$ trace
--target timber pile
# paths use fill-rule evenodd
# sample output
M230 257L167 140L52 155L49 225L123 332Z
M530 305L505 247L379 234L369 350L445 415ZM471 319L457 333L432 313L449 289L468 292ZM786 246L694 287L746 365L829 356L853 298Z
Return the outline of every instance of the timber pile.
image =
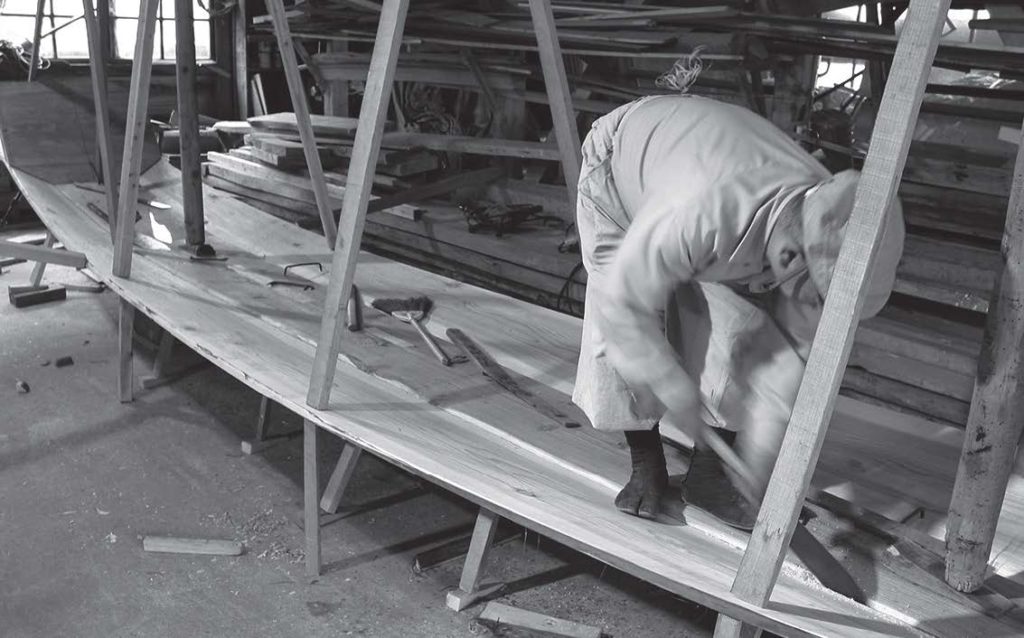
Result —
M1000 260L998 252L1016 149L1012 141L1024 116L1024 91L1012 78L1024 74L1024 49L965 43L942 43L935 64L939 70L974 71L954 81L938 75L929 86L901 189L909 236L893 299L880 317L861 326L844 386L846 393L958 425L965 423L988 298ZM691 92L749 107L773 119L806 144L841 157L840 167L858 164L866 152L877 109L872 82L883 77L896 43L896 13L883 10L876 25L809 16L765 15L744 10L745 3L688 1L676 7L565 0L552 2L581 133L597 117L638 96L667 92L656 80L678 57L703 46L704 69ZM456 168L472 150L462 146L466 139L490 145L489 154L506 157L507 177L491 183L483 196L497 203L535 203L571 223L573 212L562 184L527 1L468 2L423 0L411 4L392 108L399 127L386 151L415 148L414 136L434 136ZM383 216L369 218L366 247L421 266L578 315L586 276L576 268L578 256L558 253L559 232L538 227L523 235L498 238L469 234L450 198L420 222ZM356 113L358 88L366 77L379 6L360 0L322 0L296 3L288 16L295 34L306 41L327 43L309 55L310 70L326 94L340 92L346 113ZM828 109L843 109L852 119L852 136L839 144L802 127L808 116L783 122L773 115L774 104L799 88L773 80L785 66L812 54L869 60L868 87L857 94L843 86L818 91L814 101ZM257 16L253 38L268 38L269 22Z

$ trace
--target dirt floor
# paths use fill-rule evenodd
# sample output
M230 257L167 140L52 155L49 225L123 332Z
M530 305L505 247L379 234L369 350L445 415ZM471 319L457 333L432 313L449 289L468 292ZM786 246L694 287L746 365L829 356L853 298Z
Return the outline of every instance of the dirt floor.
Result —
M301 436L251 457L241 453L240 442L253 434L261 397L210 365L168 386L137 392L134 404L117 401L116 297L111 293L71 292L67 300L22 310L0 302L0 634L6 638L145 636L163 637L470 636L526 636L521 632L483 627L474 620L482 605L455 614L444 606L445 592L458 584L461 559L417 573L412 568L416 554L469 534L475 516L471 505L365 454L345 503L354 513L323 527L324 574L312 582L304 576L301 521ZM521 534L496 549L485 580L509 583L500 602L601 627L611 637L710 636L716 614L607 567L533 533ZM232 558L145 553L141 547L145 534L242 540L245 554ZM0 286L21 285L28 282L32 264L21 264L3 271ZM271 414L275 433L301 430L297 417L279 408ZM46 281L89 282L80 272L51 267ZM332 440L324 447L324 482L337 457L341 444ZM148 374L152 356L139 345L135 364L137 377ZM174 362L187 366L196 355L183 351ZM60 357L72 357L72 365L56 366Z

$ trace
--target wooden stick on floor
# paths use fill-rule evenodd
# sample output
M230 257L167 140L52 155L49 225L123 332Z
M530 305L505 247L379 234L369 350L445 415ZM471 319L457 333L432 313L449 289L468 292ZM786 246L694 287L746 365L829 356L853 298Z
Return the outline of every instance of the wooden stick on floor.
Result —
M335 246L338 229L332 212L325 178L310 119L309 109L306 99L306 92L298 66L295 49L282 0L266 0L266 6L271 17L286 78L304 154L309 171L317 207L329 249Z
M96 135L100 158L101 179L104 184L107 204L107 213L112 242L115 237L117 213L117 192L118 186L113 166L114 158L114 145L110 129L109 106L108 102L107 59L103 49L99 22L93 9L92 0L83 0L84 18L88 44L96 124Z
M307 419L304 422L303 456L304 478L304 521L306 558L305 556L306 572L310 577L319 576L321 565L321 541L318 498L319 494L319 452L318 447L319 429L315 423Z
M309 405L318 409L326 409L329 403L343 328L346 322L345 302L349 299L365 223L365 218L398 57L409 0L384 0L372 55L351 159L336 245L333 256L330 276L307 400Z
M537 37L539 54L554 127L561 158L566 185L569 193L571 207L575 206L577 188L581 166L581 144L562 54L557 34L550 0L530 0L530 8L533 24Z
M948 584L959 591L974 592L983 584L1004 496L1013 468L1024 423L1024 352L1020 349L1024 338L1024 192L1024 138L1018 150L1001 252L1004 262L991 298L964 442L949 510L946 539L946 579Z
M500 583L480 588L487 559L491 549L500 518L497 514L481 506L474 528L458 589L448 592L445 604L454 611L461 611L481 599L495 593L505 585Z
M114 276L126 278L130 276L136 212L147 116L152 65L152 58L157 10L160 0L141 0L129 95L126 129L119 187L117 222L112 271Z
M184 218L187 245L195 250L205 246L204 214L198 105L196 89L196 60L193 0L175 0L175 21L176 39L175 62L177 89L178 121L180 136L180 153Z
M883 226L884 217L896 194L912 137L923 94L950 0L911 0L909 13L895 54L890 81L884 93L849 224L786 434L754 529L731 590L744 600L763 606L767 603L780 571L827 430L863 304L866 283ZM756 634L758 630L721 615L715 633L716 638Z
M30 66L28 72L28 82L34 81L38 69L40 58L40 51L43 13L45 9L45 4L46 0L37 0L37 7L35 17L32 45L32 50L30 60Z

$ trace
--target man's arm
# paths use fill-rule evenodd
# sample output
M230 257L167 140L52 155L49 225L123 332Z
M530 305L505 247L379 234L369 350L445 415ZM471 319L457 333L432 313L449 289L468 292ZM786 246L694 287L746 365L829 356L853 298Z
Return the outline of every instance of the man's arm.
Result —
M606 355L618 373L634 391L649 390L663 403L669 413L679 414L681 423L692 423L699 411L699 387L683 368L675 351L665 336L663 314L672 291L680 284L691 280L701 263L713 250L713 230L699 228L699 219L679 215L677 206L662 206L655 210L644 211L630 227L611 267L605 288L597 294L599 320L606 343Z

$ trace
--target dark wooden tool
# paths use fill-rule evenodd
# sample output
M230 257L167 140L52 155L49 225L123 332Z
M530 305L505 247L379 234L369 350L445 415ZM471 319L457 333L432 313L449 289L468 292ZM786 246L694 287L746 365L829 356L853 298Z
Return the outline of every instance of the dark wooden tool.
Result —
M579 423L573 420L566 414L523 387L478 344L464 332L456 328L451 328L446 331L447 338L461 348L465 354L479 366L484 375L545 416L568 428L580 427Z

